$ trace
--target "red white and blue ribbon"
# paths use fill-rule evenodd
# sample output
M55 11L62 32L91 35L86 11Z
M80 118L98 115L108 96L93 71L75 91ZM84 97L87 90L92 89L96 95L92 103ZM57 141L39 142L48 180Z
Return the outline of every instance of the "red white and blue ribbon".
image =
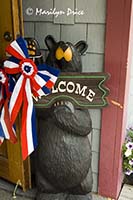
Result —
M4 66L6 73L11 74L19 74L19 77L14 88L10 99L9 106L9 112L11 120L11 124L13 125L14 124L19 112L21 107L22 107L22 116L21 137L22 155L24 161L30 153L32 153L37 145L36 129L35 110L33 105L33 101L32 96L37 97L45 96L49 94L50 94L51 90L50 89L52 88L56 81L59 74L59 70L53 68L45 65L44 64L37 66L35 64L31 59L29 59L28 51L27 49L25 40L21 37L18 38L18 39L14 41L6 48L6 52L8 52L11 56L8 60L4 62Z
M0 110L2 106L5 101L5 99L7 98L7 94L9 98L8 84L8 79L3 69L0 69Z
M8 86L8 82L7 77L2 69L0 69L0 110L1 110L3 105L5 101L6 96L5 98L6 93L5 95ZM0 130L0 146L3 142L5 137L3 130Z
M8 78L5 73L3 69L0 69L0 146L3 143L4 139L7 139L14 143L17 141L16 135L13 127L12 127L9 114L8 105L10 94L9 89L8 85L9 86Z

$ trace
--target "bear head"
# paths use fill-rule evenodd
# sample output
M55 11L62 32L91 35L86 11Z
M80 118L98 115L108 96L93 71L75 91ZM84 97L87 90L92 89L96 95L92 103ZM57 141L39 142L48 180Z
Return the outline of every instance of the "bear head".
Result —
M62 41L56 42L53 36L49 35L47 37L46 35L45 42L47 47L49 51L46 61L46 64L50 65L56 68L58 68L63 72L80 72L82 71L82 67L81 56L82 55L84 54L88 47L87 43L85 41L81 41L77 42L74 46L72 43Z

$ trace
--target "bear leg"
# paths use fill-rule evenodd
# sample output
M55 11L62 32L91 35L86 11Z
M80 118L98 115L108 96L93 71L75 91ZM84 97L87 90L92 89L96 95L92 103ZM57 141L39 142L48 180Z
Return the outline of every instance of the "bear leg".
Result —
M51 194L43 193L39 193L36 195L36 199L34 200L67 200L67 198L68 194L63 193Z
M36 175L36 181L38 193L58 193L59 191L50 183L49 183L47 179L43 176L42 175L39 170L38 172L37 170Z
M81 184L74 188L72 188L70 192L73 194L79 194L77 195L81 194L82 195L90 193L92 190L93 183L92 172L91 168L90 168L88 173L86 177Z
M92 196L90 195L75 195L64 193L52 194L40 193L42 194L38 194L36 197L36 200L92 200Z

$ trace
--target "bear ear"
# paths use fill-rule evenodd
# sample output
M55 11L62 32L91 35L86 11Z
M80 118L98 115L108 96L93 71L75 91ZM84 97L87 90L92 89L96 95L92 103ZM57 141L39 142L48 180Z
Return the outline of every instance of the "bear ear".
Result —
M56 42L53 36L51 35L47 35L45 38L45 43L49 50L53 49L53 48L56 44Z
M86 42L84 41L79 41L79 42L75 44L75 46L77 50L81 55L87 50L88 46Z

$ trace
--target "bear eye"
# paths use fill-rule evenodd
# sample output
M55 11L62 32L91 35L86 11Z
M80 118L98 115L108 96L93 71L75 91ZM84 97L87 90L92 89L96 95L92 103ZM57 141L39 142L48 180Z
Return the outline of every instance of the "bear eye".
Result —
M72 59L72 52L70 47L68 47L64 54L64 57L67 62L71 61Z
M64 56L64 52L63 51L59 46L57 50L56 49L56 54L55 55L57 60L61 60Z

